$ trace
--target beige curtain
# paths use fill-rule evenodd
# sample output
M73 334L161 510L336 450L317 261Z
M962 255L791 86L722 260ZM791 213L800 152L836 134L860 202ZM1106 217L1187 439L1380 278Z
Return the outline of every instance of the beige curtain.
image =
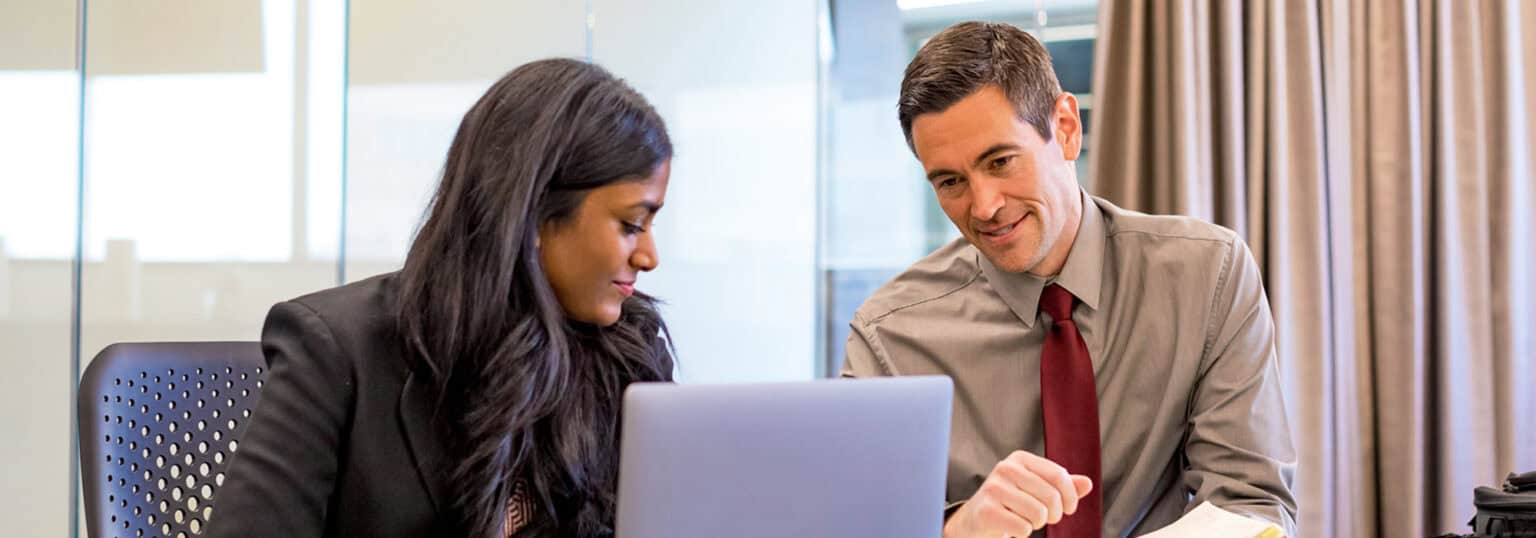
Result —
M1536 181L1533 177L1536 133L1536 1L1452 0L1418 2L1375 0L1103 0L1099 22L1090 151L1090 189L1124 206L1149 212L1192 214L1235 229L1249 241L1264 270L1280 338L1278 348L1301 466L1297 480L1302 536L1412 537L1468 530L1474 486L1499 484L1506 472L1536 470Z

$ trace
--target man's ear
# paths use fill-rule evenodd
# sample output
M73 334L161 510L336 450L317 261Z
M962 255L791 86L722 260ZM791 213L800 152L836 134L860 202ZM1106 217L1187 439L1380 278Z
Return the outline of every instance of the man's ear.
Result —
M1081 151L1083 126L1081 120L1076 97L1070 93L1064 92L1056 98L1053 114L1053 134L1062 150L1063 159L1067 161L1076 161Z

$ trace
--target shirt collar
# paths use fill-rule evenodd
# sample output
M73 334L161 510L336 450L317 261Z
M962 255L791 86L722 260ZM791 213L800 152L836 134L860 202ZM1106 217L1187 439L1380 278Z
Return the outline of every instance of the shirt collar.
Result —
M1059 284L1090 309L1097 310L1101 291L1106 236L1102 213L1092 197L1080 189L1082 215L1077 233L1065 264L1057 276L1046 278L1026 273L1007 272L997 267L977 249L978 263L994 290L1026 326L1032 328L1038 316L1038 302L1044 287L1052 283Z

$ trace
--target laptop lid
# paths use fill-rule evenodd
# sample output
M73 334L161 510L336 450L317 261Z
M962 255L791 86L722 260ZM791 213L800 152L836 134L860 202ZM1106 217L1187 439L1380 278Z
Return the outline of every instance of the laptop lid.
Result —
M717 385L634 384L625 392L617 523L618 538L825 537L933 537L941 534L953 386L948 376L916 376L781 383Z

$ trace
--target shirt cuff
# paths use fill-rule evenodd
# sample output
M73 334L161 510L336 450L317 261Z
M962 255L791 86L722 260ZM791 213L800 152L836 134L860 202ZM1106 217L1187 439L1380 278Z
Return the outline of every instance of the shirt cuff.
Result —
M957 501L947 504L944 508L944 520L947 521L966 501Z

